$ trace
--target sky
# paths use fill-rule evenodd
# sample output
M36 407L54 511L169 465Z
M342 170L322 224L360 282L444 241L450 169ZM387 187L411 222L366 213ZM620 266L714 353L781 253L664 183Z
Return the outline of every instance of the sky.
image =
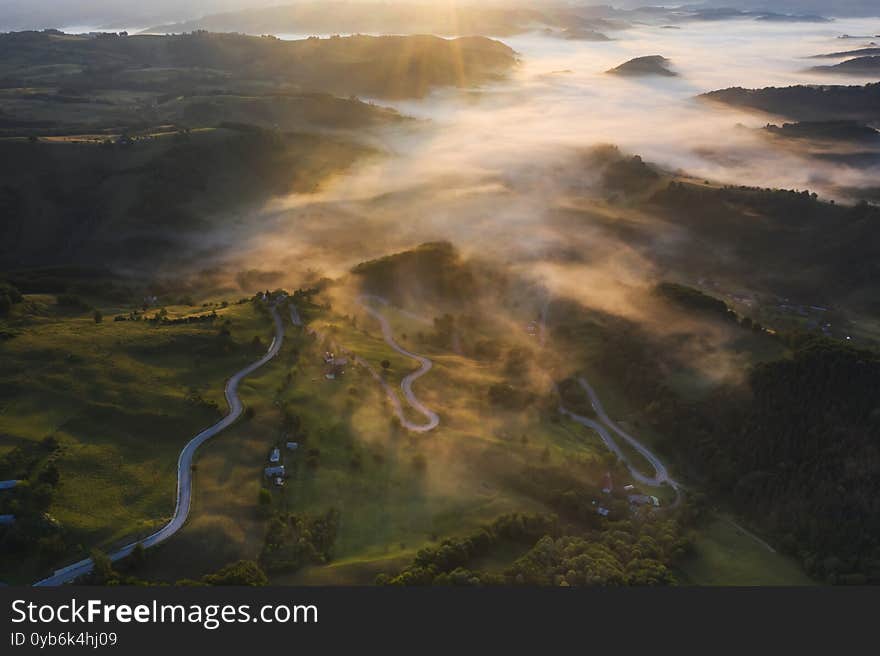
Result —
M295 4L296 0L150 0L146 3L142 0L0 0L0 29L19 29L77 27L134 29L166 22L183 20L225 11L276 5ZM816 13L828 15L875 15L880 13L880 4L875 0L704 0L706 5L755 9L766 9L792 13ZM660 5L701 4L697 2L680 2L640 0L575 0L570 4L609 4L621 7L635 7L654 4ZM522 5L556 4L555 0L523 0ZM472 4L482 5L489 4L486 0ZM494 0L500 4L505 4L505 0ZM450 0L436 0L449 3Z

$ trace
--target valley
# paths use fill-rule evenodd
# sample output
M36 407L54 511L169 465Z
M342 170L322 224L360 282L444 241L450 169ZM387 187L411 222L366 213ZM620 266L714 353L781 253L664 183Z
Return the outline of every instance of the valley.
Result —
M880 34L878 20L749 9L479 8L395 12L368 2L335 14L307 1L301 5L215 14L144 30L71 34L56 28L0 33L0 482L0 581L16 585L348 585L699 586L860 585L880 583L878 488L880 417L880 226L878 89L869 38L839 43L842 34Z

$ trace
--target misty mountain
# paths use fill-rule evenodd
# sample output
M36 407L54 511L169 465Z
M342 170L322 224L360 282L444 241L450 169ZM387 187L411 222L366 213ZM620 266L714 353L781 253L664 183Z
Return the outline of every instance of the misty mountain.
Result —
M182 20L212 12L270 5L272 0L153 0L147 3L130 0L78 0L74 2L60 2L56 0L0 0L0 29L7 30L58 28L69 26L92 26L110 29L128 28L153 24L158 21Z
M764 129L771 134L787 138L821 141L876 144L880 138L880 131L856 121L847 121L810 121L794 123L785 123L780 126L769 124Z
M867 47L853 50L829 53L825 54L815 55L811 58L818 59L833 59L837 58L841 59L851 57L865 56L880 55L880 47Z
M869 75L880 74L880 56L863 56L847 60L838 64L829 66L820 66L814 67L810 70L817 72L835 74L858 75Z
M435 86L466 86L490 80L507 71L515 62L514 52L504 44L482 37L471 37L449 40L431 36L358 37L285 41L272 37L254 37L235 34L200 34L171 36L108 36L97 38L65 35L58 32L22 32L0 36L0 75L6 86L23 87L34 81L34 74L46 84L62 75L65 88L159 88L167 92L168 78L184 75L202 78L223 72L219 77L258 79L295 85L299 89L327 91L344 95L361 94L386 97L419 97ZM57 72L45 76L46 66ZM151 74L144 69L157 69Z
M789 87L771 87L760 89L746 89L738 87L715 91L701 95L702 99L738 107L761 111L803 121L849 120L872 122L880 120L880 82L861 86L839 86L831 85L813 86L801 85Z
M400 1L388 3L369 0L362 2L338 1L320 2L308 1L255 9L251 8L208 15L186 21L154 26L145 31L152 33L179 33L202 29L217 32L242 32L252 34L277 33L318 34L343 33L468 35L507 36L542 27L564 30L573 38L595 37L599 30L622 29L628 24L616 18L621 13L607 8L596 9L549 3L495 4L466 4L452 5Z
M307 0L302 2L269 7L245 9L208 15L184 21L157 25L146 30L151 33L182 33L201 29L220 32L320 34L337 33L424 33L446 35L467 35L508 36L543 28L558 36L569 39L600 41L608 39L604 32L625 29L633 24L743 19L784 22L823 22L829 20L822 16L802 13L780 13L763 9L753 11L733 8L689 7L654 7L636 6L628 8L590 3L569 4L561 2L482 3L464 2L451 5L401 0L385 3L368 0L361 2L317 2Z
M826 16L847 17L876 16L880 13L876 0L706 0L703 4L708 7L733 8L756 11L768 11L790 14L814 14Z
M627 76L635 76L656 75L670 77L678 76L677 74L668 68L669 60L663 56L657 55L653 55L634 58L606 72L613 74Z

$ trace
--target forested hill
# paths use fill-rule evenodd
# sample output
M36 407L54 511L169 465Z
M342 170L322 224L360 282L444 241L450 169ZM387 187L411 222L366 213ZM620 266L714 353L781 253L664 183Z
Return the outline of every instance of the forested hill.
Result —
M715 91L701 95L700 98L729 105L762 111L787 117L802 121L848 120L873 121L880 120L880 82L861 86L843 86L837 85L777 87L769 87L761 89L748 89L737 87Z
M449 301L459 303L476 296L479 277L472 264L463 260L454 246L448 242L429 242L409 250L362 263L351 269L364 292L383 296L402 306L416 298L425 303Z
M683 456L691 473L738 512L772 537L774 544L800 558L809 573L831 583L880 583L880 372L880 355L822 339L806 338L794 344L793 357L758 365L750 375L745 395L732 388L721 391L713 398L691 405L669 400L653 402L653 420L671 439L669 450Z
M40 86L51 85L53 74L64 74L66 87L76 90L86 87L124 87L123 80L148 88L166 76L159 73L177 69L209 70L226 82L231 79L262 80L293 85L302 89L326 91L343 95L361 94L382 97L418 97L438 86L464 87L484 82L504 73L516 62L514 52L502 43L481 36L448 40L431 36L358 36L286 41L275 38L201 32L169 36L140 35L134 36L103 35L95 37L68 35L54 31L0 34L0 86L20 88L40 82Z

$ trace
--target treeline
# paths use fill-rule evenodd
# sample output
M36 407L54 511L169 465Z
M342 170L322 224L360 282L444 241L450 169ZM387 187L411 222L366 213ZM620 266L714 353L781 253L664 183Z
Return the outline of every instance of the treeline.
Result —
M0 282L0 288L6 286L13 287L22 294L43 294L56 295L58 303L71 309L92 310L91 306L83 297L105 300L111 303L128 304L136 294L129 280L102 269L95 269L80 267L53 266L33 269L11 270L2 275L7 283ZM0 199L0 210L2 210L2 199Z
M665 585L676 583L669 566L688 551L688 541L682 538L677 522L671 519L642 521L636 520L610 523L601 529L578 534L566 534L554 515L539 515L512 514L503 516L490 525L467 537L446 539L439 546L420 550L411 564L397 575L380 574L377 578L377 585L557 585L566 586L589 585ZM527 551L510 565L500 571L488 572L475 568L475 560L489 556L502 543L528 545Z
M76 582L82 585L115 586L153 586L166 584L142 578L139 573L147 561L148 555L142 544L138 543L127 557L114 563L106 553L99 549L92 549L90 556L93 562L92 571ZM174 586L263 586L268 584L268 578L258 563L250 560L240 560L223 567L216 572L207 574L198 579L182 579L175 582Z
M822 85L801 85L786 87L769 87L761 89L746 89L739 87L725 89L704 94L700 97L730 105L755 109L804 121L821 121L850 119L871 122L880 118L880 82L862 86Z
M452 582L450 575L457 579L463 567L475 559L489 555L502 541L527 544L533 544L544 535L556 535L560 532L556 516L535 514L531 515L514 513L500 517L490 525L467 537L444 539L439 546L419 550L412 563L396 576L380 574L375 582L380 585L434 585ZM500 582L478 573L468 573L478 578L478 582Z
M601 169L600 179L602 187L608 191L626 194L634 194L642 191L660 179L660 174L639 156L625 156L616 146L608 145L595 147L589 152L588 157L592 168L597 167Z
M52 562L63 556L68 550L67 536L62 526L47 514L62 477L54 460L60 448L58 441L50 436L38 443L29 443L13 449L0 458L0 480L15 480L19 482L14 487L0 491L0 515L11 515L15 518L11 524L0 526L0 554L6 557L23 554L37 557L48 562Z
M430 242L409 250L359 264L352 269L352 273L359 278L362 286L365 291L383 296L396 305L405 306L410 298L420 298L422 302L463 302L477 295L477 277L469 264L463 261L454 246L448 242Z
M320 515L297 514L280 512L269 520L262 549L259 558L260 565L268 572L295 571L308 564L325 564L332 560L340 514L336 509L332 508Z
M516 561L505 573L505 582L530 585L586 586L591 585L672 585L677 582L669 566L689 553L690 544L686 538L681 537L677 523L672 519L652 521L632 521L616 522L602 531L595 531L583 536L544 537L528 552Z
M709 314L713 314L726 319L736 319L736 314L727 305L724 301L687 286L670 282L661 282L655 288L655 293L661 297L674 303L683 308Z
M14 286L6 282L0 281L0 317L5 317L11 310L13 305L23 302L23 297L20 291Z

